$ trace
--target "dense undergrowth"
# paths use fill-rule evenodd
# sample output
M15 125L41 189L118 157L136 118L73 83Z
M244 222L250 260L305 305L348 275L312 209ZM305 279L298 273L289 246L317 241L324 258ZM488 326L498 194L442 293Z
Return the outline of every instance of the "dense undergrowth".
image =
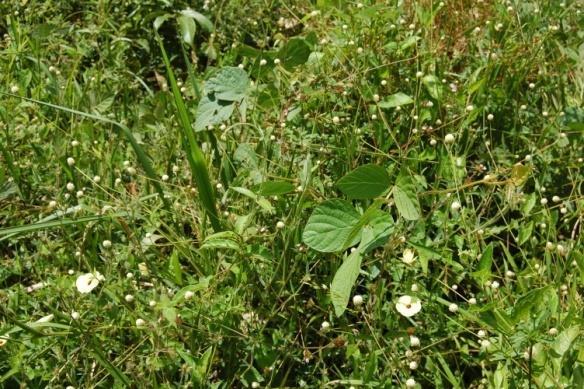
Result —
M584 142L584 21L579 1L280 1L8 1L0 3L0 380L2 387L351 387L580 388L584 382L583 314L584 250L582 243Z

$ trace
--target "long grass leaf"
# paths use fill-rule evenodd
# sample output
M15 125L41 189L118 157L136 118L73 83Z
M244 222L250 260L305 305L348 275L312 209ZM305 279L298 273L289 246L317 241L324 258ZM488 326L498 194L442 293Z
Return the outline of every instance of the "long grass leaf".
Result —
M217 213L214 192L204 155L195 138L188 112L183 100L173 71L168 57L161 39L157 35L157 40L159 44L167 71L168 79L173 95L178 114L178 118L183 137L188 141L182 143L194 178L199 192L199 196L203 207L209 216L212 226L215 231L221 231L222 229Z

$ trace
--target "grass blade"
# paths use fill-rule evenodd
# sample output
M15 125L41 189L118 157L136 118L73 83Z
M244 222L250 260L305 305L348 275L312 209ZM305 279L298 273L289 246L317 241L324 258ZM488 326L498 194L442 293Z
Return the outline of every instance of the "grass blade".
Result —
M210 219L213 229L217 232L222 230L216 209L214 192L205 158L195 138L188 112L183 100L173 71L162 41L158 35L157 40L159 44L168 75L169 84L171 88L177 110L179 122L183 137L188 141L182 143L194 178L198 189L201 202Z

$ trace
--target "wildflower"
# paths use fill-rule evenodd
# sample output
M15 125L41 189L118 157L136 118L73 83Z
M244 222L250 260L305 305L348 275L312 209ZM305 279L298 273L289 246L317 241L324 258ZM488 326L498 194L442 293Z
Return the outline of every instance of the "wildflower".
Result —
M405 317L409 317L413 316L418 313L421 309L421 303L420 299L408 295L404 295L399 298L396 304L396 308L401 315Z
M556 195L552 197L552 201L555 203L557 203L561 201L561 198L558 196Z
M491 284L491 288L494 289L498 289L500 285L501 284L497 281L493 281Z
M67 158L67 163L69 166L73 166L75 163L75 159L71 157Z
M451 210L454 212L459 211L461 207L461 205L459 201L453 201L451 205Z
M285 223L282 221L278 221L276 225L276 228L279 229L283 229L285 227Z
M416 370L418 367L418 363L415 361L411 361L409 364L409 369L412 370Z
M75 189L75 185L73 183L69 182L68 184L67 182L66 189L71 192Z
M540 204L542 205L546 205L548 202L547 198L543 198L540 200Z
M327 331L330 327L330 323L327 321L323 321L321 325L321 330L323 331Z
M333 123L335 124L339 124L340 120L341 119L337 116L334 116L332 119Z
M551 336L556 336L558 333L558 329L553 327L548 330L548 334Z
M99 175L95 175L93 178L93 180L95 183L99 183L101 181L101 177Z
M494 115L492 114L488 114L487 116L487 120L492 121L494 119Z
M410 290L413 292L417 292L419 289L418 285L416 284L412 284Z
M130 303L134 301L134 296L130 294L126 295L125 298L126 302Z
M410 336L410 343L411 347L419 347L421 342L420 343L420 339L416 336Z
M163 181L167 181L169 180L169 176L166 174L165 174L161 176L161 180Z
M483 348L488 348L491 344L491 342L487 339L482 339L480 343Z
M100 281L104 280L104 277L98 272L93 273L87 273L79 276L76 281L76 286L79 292L83 294L89 293L98 286Z
M451 303L448 308L450 312L454 313L458 312L458 308L459 309L457 304L453 303Z
M277 58L274 60L274 64L277 65L279 65L281 62L281 60Z
M140 318L136 320L135 323L137 327L141 327L145 325L146 324L145 320L144 320Z
M84 191L82 190L80 190L76 192L76 197L79 198L83 197L84 195Z
M267 60L265 59L261 59L260 62L260 66L263 66L267 64Z
M424 73L422 71L418 71L417 73L416 71L416 78L419 78L423 77Z
M258 382L254 381L253 383L252 381L251 388L257 389L258 388L260 388L260 384Z
M486 337L487 334L486 331L482 330L479 330L477 334L477 335L479 338L483 338Z
M364 300L362 295L354 295L352 301L353 301L353 305L357 307L361 306L363 304Z
M477 304L477 302L476 298L473 297L469 299L468 302L469 304L473 305Z
M454 143L455 139L454 135L449 133L449 134L446 135L444 139L444 143L448 145Z
M20 88L16 85L11 86L11 90L10 88L11 93L15 94L18 93L19 89Z
M185 300L189 300L193 298L194 296L194 292L192 291L186 291L184 296Z
M79 312L73 311L71 314L72 319L74 320L78 320L80 317L80 316Z
M158 303L154 300L150 300L149 302L149 306L151 307L155 307L157 304Z
M431 139L429 143L430 143L431 146L436 146L437 142L436 139Z
M414 388L416 386L416 382L414 378L408 378L405 383L407 388Z
M415 262L416 258L414 251L410 249L407 249L403 251L402 262L409 265Z
M112 246L112 242L109 240L104 240L102 243L103 247L106 248L106 249L111 247Z

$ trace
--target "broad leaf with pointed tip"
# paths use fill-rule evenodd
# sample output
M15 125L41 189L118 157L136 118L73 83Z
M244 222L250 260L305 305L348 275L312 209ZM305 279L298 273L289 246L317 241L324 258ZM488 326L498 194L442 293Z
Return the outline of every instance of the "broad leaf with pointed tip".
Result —
M303 232L303 241L310 247L321 252L334 252L343 250L347 239L356 224L359 223L359 215L352 205L347 201L336 199L325 201L315 208L312 214L309 218ZM350 245L358 243L361 235L357 234Z

